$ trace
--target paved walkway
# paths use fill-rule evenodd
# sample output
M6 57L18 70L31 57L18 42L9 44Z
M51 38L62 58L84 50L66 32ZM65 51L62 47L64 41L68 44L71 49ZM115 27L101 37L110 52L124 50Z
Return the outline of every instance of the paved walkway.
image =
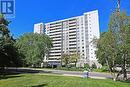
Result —
M8 68L11 69L15 70L16 73L33 73L46 74L53 74L57 75L70 76L83 77L84 73L81 71L69 71L61 70L47 69L42 69L28 68ZM105 73L93 72L89 72L89 77L91 78L104 79L108 78L112 78L110 74L109 73Z
M81 71L69 71L61 70L47 69L43 69L29 68L7 68L10 69L16 72L17 73L34 73L45 74L49 75L50 74L57 75L70 76L83 77L84 73ZM106 73L94 72L89 72L89 77L92 78L101 79L112 78L111 74L110 73ZM128 78L130 78L130 74L128 74Z
M59 70L55 70L43 69L43 70L51 72L54 74L61 74L67 76L74 76L83 77L83 74L85 74L81 71L69 71ZM96 78L112 78L112 77L109 73L105 73L93 72L89 72L89 77Z

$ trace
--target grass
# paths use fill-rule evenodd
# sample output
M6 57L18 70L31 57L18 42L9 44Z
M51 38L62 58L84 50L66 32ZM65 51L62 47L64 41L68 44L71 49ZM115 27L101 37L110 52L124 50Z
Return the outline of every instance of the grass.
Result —
M105 80L91 79L90 78L88 79L77 77L67 77L61 76L51 75L35 74L20 74L16 75L10 75L5 78L6 79L1 79L0 82L0 87L130 87L130 83L120 82L116 81L118 82L113 82L113 81L109 79Z

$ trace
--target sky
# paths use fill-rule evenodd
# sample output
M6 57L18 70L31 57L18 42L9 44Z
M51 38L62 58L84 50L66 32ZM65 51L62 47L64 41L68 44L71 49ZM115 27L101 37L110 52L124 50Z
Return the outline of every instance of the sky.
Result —
M11 32L12 35L17 38L18 37L25 33L32 32L33 32L35 22L36 23L37 23L41 22L46 23L63 19L73 17L82 15L85 12L93 11L94 10L98 10L99 12L99 16L100 32L102 32L107 31L108 27L109 19L110 15L114 9L115 9L117 5L116 2L118 0L15 0L15 18L9 19L7 19L12 21L9 26L9 28ZM130 16L130 0L121 0L121 10L126 11Z

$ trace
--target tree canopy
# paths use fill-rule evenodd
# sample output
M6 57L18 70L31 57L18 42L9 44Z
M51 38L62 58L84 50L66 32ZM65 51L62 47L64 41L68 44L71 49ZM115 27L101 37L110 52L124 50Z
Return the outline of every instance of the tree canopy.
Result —
M47 54L52 46L52 42L50 38L46 35L44 34L31 33L27 33L23 35L19 37L19 38L16 43L16 47L19 49L20 53L22 53L24 56L23 61L24 59L24 64L30 66L38 66L41 62L42 64L43 59L45 55L46 54Z
M4 16L5 15L0 14L0 67L14 66L18 66L18 63L21 63L17 61L21 60L18 58L19 53L17 49L16 49L14 45L15 41L11 35L9 30L8 27L8 26L10 22L5 19Z
M113 76L114 80L116 80L120 74L123 74L124 75L123 79L126 80L127 78L126 70L127 68L128 63L129 65L130 55L130 41L129 43L130 37L130 17L125 14L127 13L122 12L121 14L117 14L117 12L116 12L112 14L110 18L109 28L107 32L101 35L101 37L98 41L97 39L97 47L98 49L96 53L97 55L98 61L102 64L107 64L107 65L109 69L109 70ZM121 72L120 70L118 74L117 75L115 71L116 67L116 66L121 66Z

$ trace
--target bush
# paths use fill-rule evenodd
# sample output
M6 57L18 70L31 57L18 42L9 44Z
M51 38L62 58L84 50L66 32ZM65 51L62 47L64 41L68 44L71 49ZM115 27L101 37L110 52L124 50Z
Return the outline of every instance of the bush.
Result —
M59 70L63 70L72 71L83 71L83 68L71 67L68 68L64 67L58 67L55 69Z
M93 68L91 69L97 69L97 67L95 63L94 64L93 63L91 67Z
M92 71L99 72L109 72L108 67L106 66L101 66L103 67L99 69L95 69Z
M84 64L84 68L90 68L89 64L85 63L87 64Z

